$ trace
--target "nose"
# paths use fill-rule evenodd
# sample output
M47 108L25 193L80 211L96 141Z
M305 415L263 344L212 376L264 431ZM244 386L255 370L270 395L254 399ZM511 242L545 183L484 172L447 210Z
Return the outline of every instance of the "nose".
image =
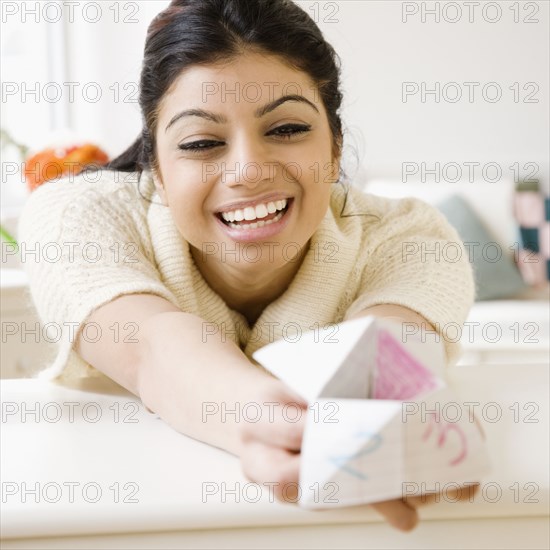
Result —
M263 143L258 137L244 133L235 140L225 163L222 167L221 174L222 182L231 187L242 185L248 188L253 189L262 184L273 182L276 170L276 164L271 156L268 145Z

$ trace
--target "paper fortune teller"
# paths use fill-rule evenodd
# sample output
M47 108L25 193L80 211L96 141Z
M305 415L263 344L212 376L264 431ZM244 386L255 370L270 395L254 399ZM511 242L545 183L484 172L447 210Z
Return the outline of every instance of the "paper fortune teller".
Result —
M444 343L418 335L404 335L400 324L373 317L364 317L306 333L296 342L278 340L256 351L253 358L307 400L309 407L301 454L299 505L308 508L321 508L369 503L437 490L448 485L455 487L476 483L490 471L487 448L476 421L445 382Z

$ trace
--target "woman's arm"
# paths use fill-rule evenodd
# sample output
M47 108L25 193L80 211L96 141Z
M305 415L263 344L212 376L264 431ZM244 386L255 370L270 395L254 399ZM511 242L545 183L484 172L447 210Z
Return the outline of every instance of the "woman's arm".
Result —
M424 317L408 308L402 306L389 304L383 304L369 307L349 317L349 320L358 318L370 315L390 319L390 320L407 324L412 324L420 330L435 332L435 329Z
M233 341L209 334L207 340L203 333L204 322L200 317L183 312L163 298L150 294L134 294L118 298L95 310L87 321L99 324L103 334L110 334L109 327L116 323L123 327L127 323L135 323L139 330L132 338L138 342L112 341L88 342L79 334L76 350L84 360L139 397L144 405L155 412L176 430L199 440L224 449L239 456L243 455L243 434L254 428L238 413L246 403L257 402L267 416L268 410L262 403L275 402L283 405L288 402L302 402L286 386L264 371L253 365ZM299 449L301 437L299 427L288 423L282 427L281 446ZM228 412L237 410L236 415Z
M123 342L104 342L100 345L91 343L79 336L76 350L86 361L141 398L145 406L155 411L177 431L232 452L240 457L244 473L251 481L275 483L274 492L279 501L296 497L284 487L291 487L299 481L299 459L306 414L301 414L302 422L286 423L278 415L271 423L263 414L261 422L251 423L230 413L225 419L220 414L203 418L203 405L208 402L234 411L238 403L278 403L281 407L288 403L298 403L305 413L308 405L285 385L253 365L232 341L210 336L205 343L203 336L203 320L195 315L183 313L165 299L154 295L136 294L121 297L95 310L88 320L99 324L104 335L113 323L138 323L137 343ZM404 501L400 499L373 504L374 508L394 527L407 531L416 525L418 518L415 508L422 503L420 497ZM371 314L384 317L397 317L405 321L418 321L419 315L406 308L385 305L369 308L356 316Z

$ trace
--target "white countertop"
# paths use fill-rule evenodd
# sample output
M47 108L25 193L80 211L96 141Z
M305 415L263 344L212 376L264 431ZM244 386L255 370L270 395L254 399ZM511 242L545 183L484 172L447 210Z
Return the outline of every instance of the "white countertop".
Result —
M278 526L378 523L383 521L367 506L325 511L306 511L294 505L272 502L267 486L262 489L260 501L254 502L257 491L242 474L237 457L175 432L154 414L149 413L135 397L110 381L90 379L73 388L36 380L0 380L2 406L1 443L2 498L1 531L3 539L112 533L128 533ZM543 517L549 514L549 365L455 367L451 373L461 400L481 403L476 409L489 443L494 470L482 483L482 491L472 503L443 503L424 507L421 512L422 521L516 517ZM227 490L224 503L219 493L203 497L203 482L213 491L224 483ZM33 493L28 493L24 503L21 492L23 485L29 490L39 487L38 503ZM489 421L500 407L502 417L497 422ZM95 499L98 486L102 493L97 502L87 502ZM71 503L70 483L75 483ZM34 408L38 413L38 419L29 410ZM87 484L88 493L83 496L83 487ZM501 491L500 499L495 496L499 487ZM228 491L236 489L240 497ZM122 502L126 498L139 502ZM98 411L101 417L93 422Z

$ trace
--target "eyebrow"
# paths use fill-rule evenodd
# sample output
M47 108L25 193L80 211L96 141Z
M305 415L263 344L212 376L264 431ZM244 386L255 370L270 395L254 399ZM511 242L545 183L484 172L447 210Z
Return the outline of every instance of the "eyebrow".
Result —
M257 119L267 114L286 102L291 101L307 104L319 113L318 109L311 101L300 95L285 95L255 110L254 115ZM174 124L179 120L185 117L194 116L206 119L216 123L226 123L227 119L225 116L216 114L202 109L187 109L177 114L173 117L165 128L165 133Z

